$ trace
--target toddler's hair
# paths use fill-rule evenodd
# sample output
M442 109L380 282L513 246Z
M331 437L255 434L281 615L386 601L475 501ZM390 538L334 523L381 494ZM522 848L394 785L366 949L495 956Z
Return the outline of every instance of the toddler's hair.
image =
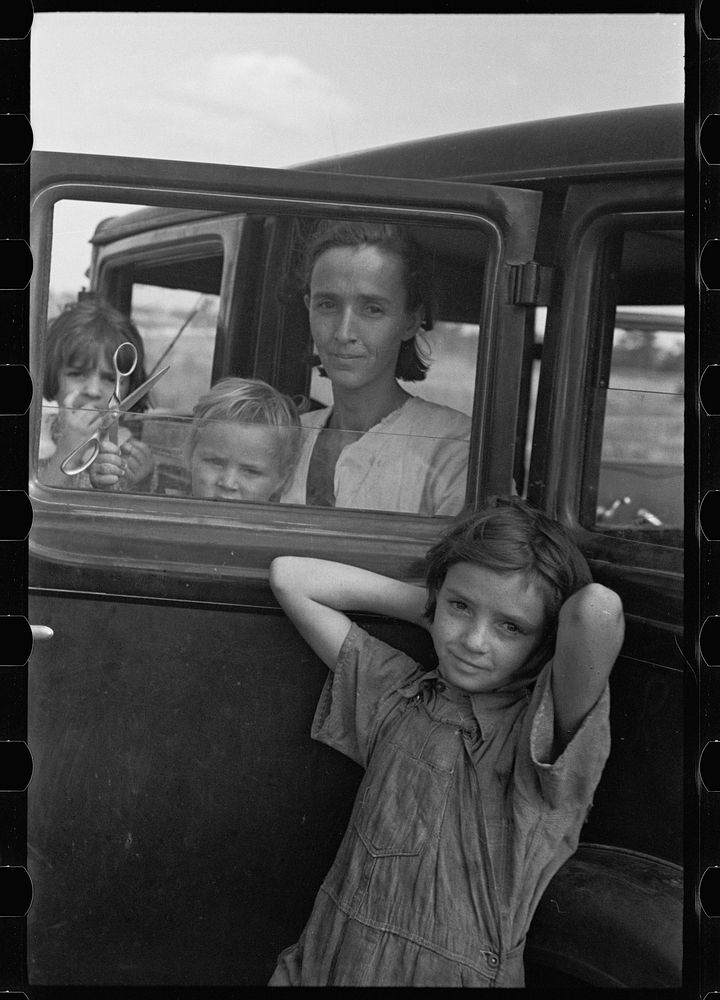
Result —
M428 593L426 616L432 621L435 612L437 595L450 568L458 562L473 563L501 573L525 573L529 581L538 585L545 596L549 628L554 630L558 613L565 600L592 580L588 564L568 531L557 522L518 497L495 498L493 504L476 512L461 515L456 522L429 550L426 556L426 578Z
M144 347L141 335L130 318L108 303L89 294L80 301L66 305L48 326L46 341L43 386L43 397L49 401L56 400L59 389L60 370L65 367L84 371L89 370L105 360L110 361L115 350L122 342L129 341L135 346L138 356L136 368L129 378L126 396L146 380L144 361ZM135 412L144 412L149 404L147 394L131 409Z
M189 465L200 431L209 421L222 420L245 424L258 424L278 427L279 460L289 476L298 460L301 437L299 412L294 402L288 397L260 379L228 377L217 382L209 391L199 399L193 410L193 422L186 447L186 461Z

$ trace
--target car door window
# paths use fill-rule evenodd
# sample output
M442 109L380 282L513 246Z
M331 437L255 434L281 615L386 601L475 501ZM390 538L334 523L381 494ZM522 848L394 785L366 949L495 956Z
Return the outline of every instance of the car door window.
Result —
M271 275L257 260L238 267L233 294L257 298L254 333L237 322L230 339L256 338L257 349L226 352L245 361L218 368L219 327L225 252L217 221L166 218L147 206L103 221L92 235L93 255L88 273L91 287L80 296L108 303L131 318L144 344L146 376L168 365L169 369L150 392L146 412L124 414L121 424L125 442L141 442L155 460L152 474L135 477L129 467L125 478L111 486L91 468L71 480L46 478L49 484L171 496L309 505L434 516L453 516L464 507L482 315L484 274L490 253L486 234L479 229L406 225L405 230L427 261L427 292L423 324L412 342L426 369L416 381L395 371L403 394L390 411L367 430L324 426L335 407L332 380L318 362L306 289L295 265L309 234L325 220L309 217L282 224L278 218L264 219L263 230L290 237L273 256L271 238L263 244L268 266L275 266L284 306L275 312L267 300L279 297ZM282 477L252 458L252 424L264 425L266 451L274 450L277 431L258 395L273 396L288 397L300 420L294 453L280 449L287 473ZM374 372L375 330L386 323L373 303L363 305L362 320L353 304L353 362ZM206 486L200 487L198 440L208 438L212 429L215 452L223 434L225 455L203 456ZM226 465L222 480L236 487L211 491L209 462ZM288 355L300 358L291 380L286 376ZM252 411L243 405L250 379L254 396ZM196 406L203 406L201 426L193 416ZM237 396L239 404L229 409L228 393ZM340 335L333 331L329 351ZM265 475L268 489L257 486ZM103 451L98 467L109 460Z
M681 230L653 229L620 229L611 238L620 261L618 271L608 268L608 326L612 327L599 366L590 409L591 419L585 476L584 522L595 530L679 548L682 544L683 510L684 342L684 308L682 302L682 234ZM670 272L671 262L676 264L674 276Z
M619 307L616 312L610 373L607 394L600 468L596 527L606 528L634 526L640 529L662 528L679 531L683 522L683 387L684 351L683 308L671 304L651 307Z
M171 369L154 388L147 411L123 416L121 428L150 450L155 460L151 477L91 490L87 481L54 482L46 477L39 451L39 407L32 412L31 491L36 508L35 551L106 568L116 593L135 586L132 569L163 567L163 592L187 579L260 586L272 553L301 551L311 531L316 555L338 558L338 539L358 563L381 567L391 557L398 572L413 574L416 557L438 530L436 519L453 515L465 503L511 489L525 310L508 300L508 269L531 259L539 217L541 194L514 188L119 161L113 178L89 185L88 177L96 165L81 157L67 157L67 176L80 180L59 185L64 168L51 155L34 157L33 253L36 262L32 306L32 377L41 380L47 358L49 304L57 247L51 242L53 214L69 192L79 202L87 185L89 202L109 193L118 200L113 217L85 228L76 268L87 272L86 287L77 292L108 301L135 322L146 345L146 373L159 363ZM409 405L421 410L433 403L458 426L430 426L409 409L403 426L370 428L387 454L378 477L385 494L372 487L346 501L338 492L332 509L311 497L273 489L212 496L196 485L188 447L195 442L196 404L225 380L257 380L288 399L301 411L302 429L294 437L301 448L317 436L313 416L323 409L304 288L288 288L301 238L322 222L355 219L398 223L410 229L432 259L437 301L434 329L427 329L432 371L424 383L411 383ZM413 477L402 472L406 454L418 447L431 449L451 486L454 506L431 494L429 503L408 502L397 494ZM262 460L276 455L275 443L254 441L259 458L247 475L262 481ZM283 437L273 424L232 419L262 439L264 431ZM131 192L140 175L147 200L132 207ZM389 538L406 540L399 556Z

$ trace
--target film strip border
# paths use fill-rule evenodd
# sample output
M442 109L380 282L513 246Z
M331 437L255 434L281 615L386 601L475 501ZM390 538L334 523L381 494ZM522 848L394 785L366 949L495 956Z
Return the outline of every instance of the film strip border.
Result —
M693 515L697 558L696 645L698 670L699 722L697 736L697 780L699 803L696 903L699 926L699 961L701 996L720 995L720 336L720 121L720 6L712 0L703 0L699 10L698 53L699 113L694 127L698 162L697 213L698 235L696 274L699 304L699 334L697 358L697 397L694 416L698 439L692 440L688 421L687 452L697 463L697 501ZM691 500L690 482L686 499ZM694 563L689 552L688 567ZM688 581L688 598L692 594Z
M27 742L27 664L33 645L33 631L27 620L27 541L32 515L26 491L28 442L26 415L33 392L28 367L28 285L33 264L29 250L28 187L32 135L29 118L29 55L32 3L15 0L0 13L0 173L3 195L0 205L0 313L3 329L0 353L0 440L3 444L0 486L3 519L0 531L0 868L0 991L19 996L25 985L25 922L33 894L27 870L26 823L26 791L33 770ZM688 881L695 881L687 916L699 925L699 996L720 996L720 338L720 35L720 4L715 0L703 0L697 6L698 114L689 99L689 133L697 153L697 182L688 186L697 196L688 214L697 216L698 242L692 286L697 292L699 311L688 302L688 319L700 332L696 357L689 353L687 418L688 524L689 570L687 623L696 640L698 674L693 709L699 697L699 725L695 727L695 711L688 713L689 733L686 746L699 793L699 823L687 824L697 842L688 843ZM35 631L35 642L43 638L43 632ZM685 939L694 941L694 926Z
M33 641L27 615L27 539L32 517L27 491L28 424L26 415L32 398L32 384L28 369L27 315L32 259L29 247L28 197L30 156L32 137L29 116L29 74L30 32L33 12L31 2L16 2L5 7L0 17L0 181L3 194L0 209L0 318L2 329L0 356L0 440L3 446L0 467L0 498L2 517L0 532L0 773L0 990L19 991L25 985L25 923L32 899L32 885L27 870L26 824L27 790L32 771L32 759L27 744L27 665Z

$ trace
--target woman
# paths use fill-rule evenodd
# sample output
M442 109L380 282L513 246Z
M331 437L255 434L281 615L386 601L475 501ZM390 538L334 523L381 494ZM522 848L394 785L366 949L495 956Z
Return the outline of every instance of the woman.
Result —
M303 275L312 336L324 372L332 383L334 405L302 415L302 424L309 428L293 481L282 499L287 502L440 515L455 515L464 504L470 422L466 414L410 395L396 380L421 381L428 367L418 348L417 336L421 328L432 328L430 284L420 249L401 227L389 224L341 221L321 224L306 248Z

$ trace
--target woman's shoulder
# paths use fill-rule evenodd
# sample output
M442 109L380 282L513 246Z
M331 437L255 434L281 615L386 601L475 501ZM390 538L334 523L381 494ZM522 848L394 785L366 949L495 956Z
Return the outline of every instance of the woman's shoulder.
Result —
M405 408L408 417L414 421L422 420L424 429L440 428L446 432L450 429L457 431L463 435L470 432L471 420L467 414L446 405L426 400L418 396L413 396Z

